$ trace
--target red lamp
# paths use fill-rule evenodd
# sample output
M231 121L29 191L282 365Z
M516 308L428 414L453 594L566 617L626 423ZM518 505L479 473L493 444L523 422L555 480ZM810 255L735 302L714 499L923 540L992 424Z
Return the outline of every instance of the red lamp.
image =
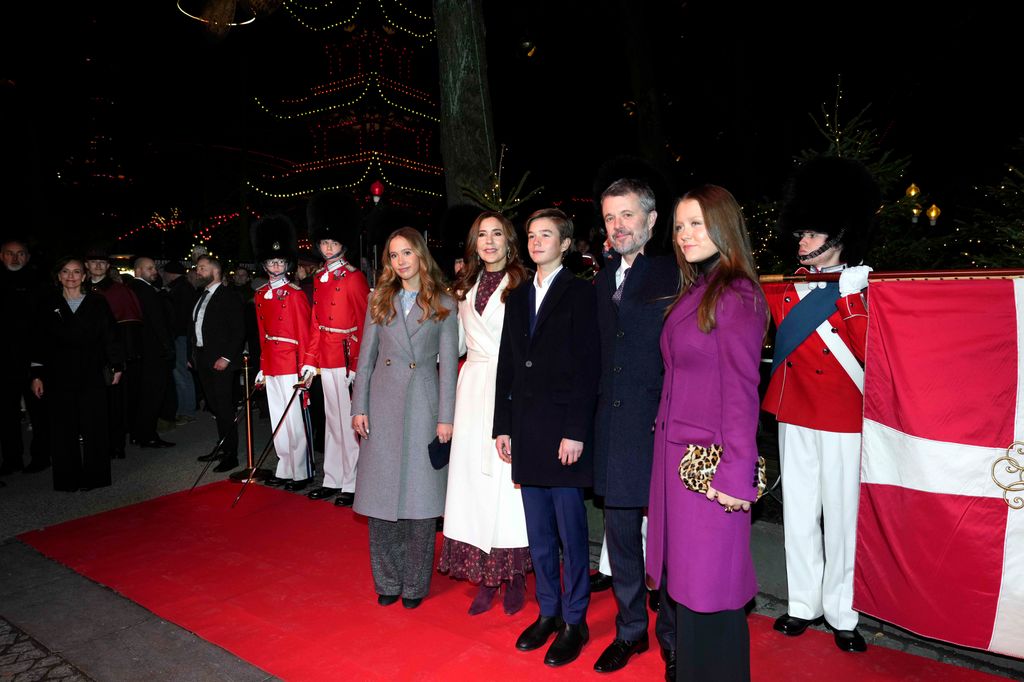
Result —
M374 204L378 204L384 191L384 184L380 180L376 180L371 184L370 189L371 194Z

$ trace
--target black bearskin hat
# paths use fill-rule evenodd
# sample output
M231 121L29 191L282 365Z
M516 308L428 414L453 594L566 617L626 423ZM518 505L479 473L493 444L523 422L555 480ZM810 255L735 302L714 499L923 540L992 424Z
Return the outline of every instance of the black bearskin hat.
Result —
M295 227L291 220L287 216L280 214L276 214L263 217L251 226L251 238L254 256L257 263L261 264L270 259L279 258L287 260L293 267L297 257L297 247Z
M350 251L357 248L362 219L360 208L351 194L343 191L317 192L310 199L307 205L307 225L309 237L315 250L321 240L329 239L337 241Z
M881 199L880 189L866 167L855 160L831 156L822 156L808 160L796 170L787 184L777 226L784 233L806 230L826 233L830 240L835 240L842 249L843 260L851 264L858 264L863 260Z

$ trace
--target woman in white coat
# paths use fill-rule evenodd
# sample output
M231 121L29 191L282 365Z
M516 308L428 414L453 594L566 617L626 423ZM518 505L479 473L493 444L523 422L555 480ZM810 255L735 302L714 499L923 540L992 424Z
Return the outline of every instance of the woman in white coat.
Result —
M500 460L491 437L498 355L504 317L505 299L512 290L529 279L519 257L517 236L511 222L498 212L485 211L476 218L467 236L465 264L452 290L458 305L460 352L467 355L458 379L453 435L449 467L442 552L438 571L480 586L468 612L473 616L490 609L502 583L506 588L502 606L508 615L519 611L525 603L525 574L532 570L521 493L511 480L511 465Z

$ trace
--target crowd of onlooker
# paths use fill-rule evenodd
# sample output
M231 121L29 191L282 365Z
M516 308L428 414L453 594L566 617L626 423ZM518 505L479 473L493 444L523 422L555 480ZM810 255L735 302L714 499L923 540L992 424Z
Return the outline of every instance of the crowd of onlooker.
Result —
M128 444L149 450L175 447L167 432L195 420L200 412L210 409L190 357L190 336L194 336L194 310L203 287L196 261L157 261L141 254L124 262L95 247L79 257L64 257L51 264L34 261L28 240L8 239L1 244L0 305L6 328L0 339L4 367L0 403L0 478L19 472L34 473L51 469L56 490L77 491L110 485L110 460L124 458ZM239 301L252 376L260 369L253 292L263 282L253 278L249 267L240 264L224 272L225 288ZM229 371L233 405L244 396L239 363ZM302 266L311 273L317 262L304 254ZM257 412L266 415L265 398L257 395Z

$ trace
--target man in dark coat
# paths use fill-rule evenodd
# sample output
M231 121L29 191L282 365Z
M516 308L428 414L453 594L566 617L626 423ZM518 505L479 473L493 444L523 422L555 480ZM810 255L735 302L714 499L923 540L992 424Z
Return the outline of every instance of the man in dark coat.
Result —
M0 397L0 454L2 458L0 476L22 470L24 450L21 417L21 401L24 400L32 427L31 460L24 471L31 472L45 470L50 464L49 443L47 437L46 415L41 401L33 395L30 389L29 369L31 344L36 326L35 316L41 294L45 288L43 279L29 263L31 255L26 242L11 239L0 244L0 312L5 326L4 333L0 334Z
M561 266L563 254L572 246L572 222L559 209L543 209L532 214L526 223L528 250L537 267L537 276L528 284L516 288L507 299L497 370L493 432L500 457L512 465L512 480L521 486L530 550L535 570L540 616L522 633L515 646L525 652L543 646L552 634L558 633L543 661L552 667L572 662L590 637L585 618L589 600L589 541L583 491L593 483L591 446L598 377L599 348L594 287ZM560 581L559 560L560 547L563 567Z
M674 257L666 255L652 257L643 253L656 225L655 195L643 180L618 179L601 194L602 216L613 251L605 267L595 278L601 345L601 381L595 420L595 494L604 497L605 527L613 589L618 609L615 638L595 663L597 672L612 672L625 666L632 655L648 649L648 622L642 525L648 502L653 452L653 427L662 386L663 365L659 344L665 310L679 287L679 271ZM674 608L659 608L656 631L668 668L673 665L675 645Z
M91 293L97 293L105 298L116 323L116 334L124 357L137 357L140 348L142 333L142 312L138 297L121 279L115 272L111 273L109 257L103 249L93 248L85 256L85 266L88 272L87 282L84 288ZM125 456L127 412L125 388L126 380L106 387L110 457L122 460Z
M127 367L129 410L129 427L132 441L144 448L168 448L175 444L160 438L157 431L157 423L174 358L170 314L154 285L160 280L154 260L144 256L138 256L133 261L134 277L127 283L139 300L143 317L141 349L137 359L130 359Z
M192 314L193 325L191 335L192 361L208 404L216 419L219 439L223 441L218 452L212 453L212 457L221 460L214 472L229 471L238 467L238 427L234 420L235 411L232 390L237 369L240 365L245 336L242 299L222 282L222 267L219 260L204 254L198 258L196 273L202 289ZM203 461L208 457L204 454L199 461Z

